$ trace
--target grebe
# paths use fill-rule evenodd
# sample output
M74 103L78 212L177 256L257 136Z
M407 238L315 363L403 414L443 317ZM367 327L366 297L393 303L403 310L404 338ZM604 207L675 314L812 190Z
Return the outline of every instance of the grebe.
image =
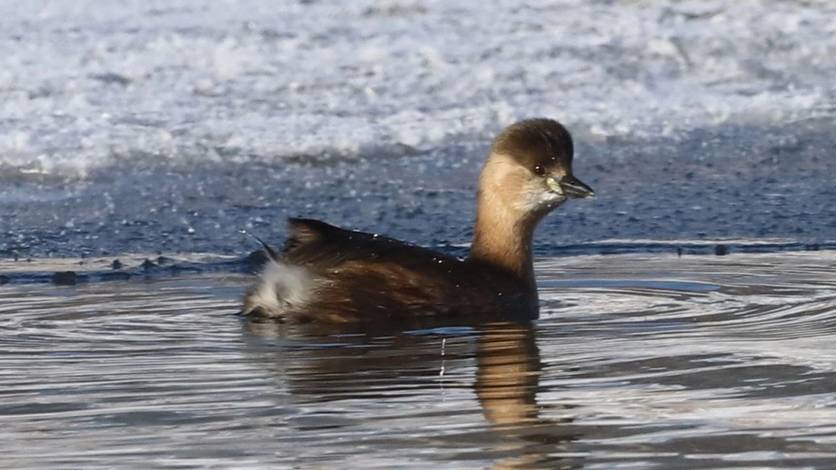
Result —
M534 319L538 316L539 305L532 258L532 238L536 225L545 215L568 199L594 196L592 189L572 175L573 145L570 134L559 122L549 119L529 119L510 125L496 137L479 177L478 206L470 255L463 259L377 235L346 230L313 219L289 219L289 237L281 254L265 246L269 260L257 283L246 293L241 314L301 323L318 322L339 323L402 320L436 317L495 315L516 319Z

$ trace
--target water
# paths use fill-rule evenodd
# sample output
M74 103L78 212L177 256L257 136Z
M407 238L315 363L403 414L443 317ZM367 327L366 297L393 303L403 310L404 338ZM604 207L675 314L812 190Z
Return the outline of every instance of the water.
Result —
M428 246L447 249L468 245L472 236L476 178L487 148L485 142L471 147L445 147L423 154L327 164L300 163L198 164L187 166L146 166L136 162L97 171L87 179L76 181L25 180L0 186L0 257L124 257L126 253L176 254L209 253L239 256L257 248L257 243L238 232L243 228L280 246L284 234L286 216L316 217L340 226L384 234ZM537 252L546 256L562 255L565 248L582 245L581 253L598 252L596 245L640 244L675 251L677 244L714 243L749 246L764 243L793 248L836 246L836 159L832 154L832 125L814 131L795 128L724 128L710 132L694 132L681 139L617 139L595 144L580 142L575 164L576 175L596 190L596 200L572 201L544 220L535 240Z
M300 328L244 321L233 315L248 276L223 273L152 277L145 281L98 282L69 287L15 283L0 287L0 377L1 465L8 468L283 468L386 467L427 468L726 468L740 466L763 468L828 468L836 460L836 271L836 251L812 253L744 254L726 256L620 255L544 259L537 267L543 300L542 318L530 326L509 324L453 325L416 331L359 332Z

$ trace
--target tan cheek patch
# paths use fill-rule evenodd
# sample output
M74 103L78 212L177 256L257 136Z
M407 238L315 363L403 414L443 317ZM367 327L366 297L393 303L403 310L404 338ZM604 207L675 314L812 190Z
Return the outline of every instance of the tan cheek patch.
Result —
M490 156L482 174L482 180L481 182L483 189L490 191L493 195L506 199L520 193L529 177L527 170L519 165L519 164L508 156L495 154Z
M564 198L559 194L549 191L543 179L532 175L530 171L508 156L495 154L490 156L488 161L483 171L480 183L484 196L488 202L493 199L502 201L501 207L511 209L515 212L527 213L533 211L541 210L546 206L560 201Z

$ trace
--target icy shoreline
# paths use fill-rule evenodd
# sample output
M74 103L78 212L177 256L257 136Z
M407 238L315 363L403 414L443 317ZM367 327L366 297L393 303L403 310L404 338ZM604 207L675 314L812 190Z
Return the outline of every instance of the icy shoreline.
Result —
M781 126L809 119L834 119L836 63L836 7L826 2L749 0L740 2L668 2L498 1L487 7L480 1L455 2L429 1L290 2L246 1L110 2L41 0L0 6L0 51L5 59L0 75L0 167L26 174L83 177L98 169L130 162L209 162L274 161L430 151L457 142L481 142L514 119L543 114L564 120L583 138L674 136L697 128L727 125Z

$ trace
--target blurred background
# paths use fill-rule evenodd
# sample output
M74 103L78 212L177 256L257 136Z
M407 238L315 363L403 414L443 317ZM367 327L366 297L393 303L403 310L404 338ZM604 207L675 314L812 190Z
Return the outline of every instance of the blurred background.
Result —
M598 191L598 199L566 205L541 228L537 250L552 255L566 250L644 250L722 242L742 250L755 245L818 248L836 241L834 128L836 112L836 5L813 0L675 1L432 1L382 0L351 1L56 1L0 1L0 257L82 256L158 252L242 253L256 248L238 232L243 227L276 242L283 234L283 217L301 215L432 245L460 247L469 242L476 175L493 134L521 117L547 116L562 120L577 138L576 173Z

